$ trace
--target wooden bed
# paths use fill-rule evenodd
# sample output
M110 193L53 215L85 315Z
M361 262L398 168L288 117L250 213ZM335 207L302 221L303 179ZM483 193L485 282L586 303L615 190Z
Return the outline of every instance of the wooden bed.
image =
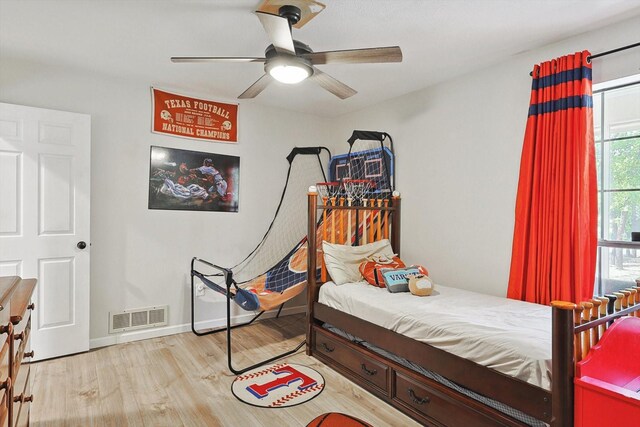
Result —
M523 422L454 390L371 350L322 327L326 323L380 348L419 365L448 379L467 389L502 403L555 427L573 427L574 390L573 383L575 363L583 358L602 335L612 320L625 315L640 316L640 285L617 293L578 304L559 302L552 303L552 387L549 391L371 323L318 302L319 288L330 279L320 256L308 256L307 354L312 355L386 402L423 424L438 426L523 426ZM335 243L356 245L388 238L395 252L400 253L400 196L394 196L391 200L365 199L360 207L351 207L341 198L322 198L319 203L318 195L312 188L308 195L308 248L316 247L320 239ZM321 271L320 279L315 279L319 267Z

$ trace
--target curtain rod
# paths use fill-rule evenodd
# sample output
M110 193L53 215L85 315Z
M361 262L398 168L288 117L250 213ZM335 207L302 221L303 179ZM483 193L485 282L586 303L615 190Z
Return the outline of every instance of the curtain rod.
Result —
M614 49L596 54L588 56L587 58L587 62L591 62L591 60L601 57L605 56L625 50L637 47L640 47L640 42ZM530 72L529 75L532 76L532 72Z

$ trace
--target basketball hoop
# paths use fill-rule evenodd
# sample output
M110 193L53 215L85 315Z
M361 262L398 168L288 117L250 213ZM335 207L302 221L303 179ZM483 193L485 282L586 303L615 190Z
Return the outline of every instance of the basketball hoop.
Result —
M375 189L375 183L370 180L352 180L343 180L343 185L349 201L353 201L357 204L361 204L363 198Z
M324 202L324 204L331 200L336 198L339 195L341 186L339 182L321 182L316 184L316 186L318 193Z

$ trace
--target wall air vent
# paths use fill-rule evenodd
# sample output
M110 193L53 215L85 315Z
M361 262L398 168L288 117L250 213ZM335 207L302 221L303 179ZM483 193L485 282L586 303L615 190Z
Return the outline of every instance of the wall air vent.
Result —
M163 326L167 325L168 305L126 310L122 312L109 312L109 333L115 333L147 328Z

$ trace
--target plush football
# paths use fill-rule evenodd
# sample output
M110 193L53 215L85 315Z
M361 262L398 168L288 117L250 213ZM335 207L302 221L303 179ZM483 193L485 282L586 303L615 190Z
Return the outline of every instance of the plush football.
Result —
M432 294L434 288L434 284L431 279L427 276L423 274L418 274L416 275L408 275L407 278L409 281L409 288L410 292L414 295L421 296L427 296Z
M372 427L371 425L352 416L340 413L334 413L332 412L323 414L317 417L308 424L307 423L307 427Z

